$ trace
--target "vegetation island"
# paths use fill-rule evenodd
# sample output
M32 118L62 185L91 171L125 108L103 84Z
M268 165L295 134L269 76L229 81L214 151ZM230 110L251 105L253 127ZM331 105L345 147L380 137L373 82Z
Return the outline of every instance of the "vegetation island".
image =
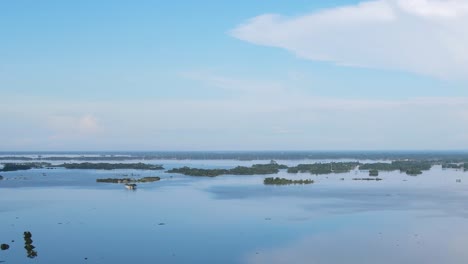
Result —
M373 173L380 171L394 171L399 170L400 172L404 172L409 175L417 175L422 174L422 171L426 171L431 169L435 162L427 161L393 161L390 163L383 163L379 162L377 163L373 163L361 164L359 167L360 170L366 170L373 171Z
M264 179L264 184L267 185L299 185L310 184L314 183L314 181L309 179L303 180L294 180L283 178L275 177L277 178L270 177Z
M162 178L158 177L144 177L139 179L125 178L110 178L96 179L96 182L105 183L121 183L125 184L132 183L146 183L159 181Z
M426 171L431 169L433 165L441 164L443 168L452 168L468 170L468 162L459 164L451 163L444 163L439 161L421 160L399 160L386 163L381 162L373 163L345 162L314 163L310 164L300 164L295 166L289 167L285 165L281 165L272 160L269 164L256 164L249 167L240 166L230 169L203 169L186 167L170 169L167 173L178 173L190 176L201 176L214 177L222 175L252 175L277 174L282 169L287 169L287 173L308 173L318 175L337 173L348 173L356 168L369 171L369 176L376 177L379 175L379 171L399 171L411 176L419 175Z
M296 166L288 168L287 173L308 173L317 175L322 174L341 173L345 173L350 171L356 168L359 164L359 162L333 162L329 163L322 163L304 164L300 164Z
M214 177L222 175L258 175L277 174L280 169L285 169L289 168L285 165L279 164L272 160L267 164L255 164L250 167L240 166L230 169L200 169L187 167L177 168L172 169L167 171L167 173L177 173L190 176L197 176Z

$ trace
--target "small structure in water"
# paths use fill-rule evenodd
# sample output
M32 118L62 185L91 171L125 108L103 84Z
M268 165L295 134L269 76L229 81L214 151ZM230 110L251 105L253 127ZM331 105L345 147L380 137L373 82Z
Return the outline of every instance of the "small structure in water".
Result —
M126 188L130 190L135 190L137 186L136 184L125 184L125 188Z

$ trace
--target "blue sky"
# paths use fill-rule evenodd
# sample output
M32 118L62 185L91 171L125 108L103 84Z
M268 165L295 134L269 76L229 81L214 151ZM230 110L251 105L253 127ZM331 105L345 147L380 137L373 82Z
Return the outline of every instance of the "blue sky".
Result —
M468 103L467 97L468 71L468 38L468 3L464 0L447 0L303 1L75 1L18 1L0 1L0 95L3 102L0 106L0 118L2 122L0 149L5 150L350 150L383 149L465 149L468 142Z

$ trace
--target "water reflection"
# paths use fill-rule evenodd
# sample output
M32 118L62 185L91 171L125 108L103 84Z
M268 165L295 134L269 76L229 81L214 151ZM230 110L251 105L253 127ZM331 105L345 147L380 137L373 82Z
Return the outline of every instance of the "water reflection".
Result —
M37 257L37 251L33 250L35 249L35 246L31 244L33 243L32 236L31 232L27 231L25 231L24 234L24 238L25 244L24 248L26 249L27 253L27 257L29 258L33 258Z
M212 194L215 199L222 200L273 200L284 201L290 199L294 200L298 206L312 212L340 214L345 214L386 210L387 211L432 211L432 216L452 216L468 218L468 209L465 205L468 194L467 192L454 189L437 188L421 190L413 189L391 188L384 188L373 190L369 188L356 188L352 189L340 188L329 189L321 188L310 189L298 188L267 189L260 186L236 187L238 186L215 186L204 189L208 192Z
M290 263L305 264L333 263L388 264L404 264L421 263L432 264L445 263L458 264L467 263L468 253L464 248L467 242L467 229L459 229L447 228L447 225L454 225L460 227L466 227L463 219L447 219L441 222L439 218L436 222L430 220L425 223L410 223L403 229L393 227L392 223L375 227L370 226L344 230L336 230L325 233L306 236L291 243L286 243L280 247L258 249L247 256L245 262L249 264L286 264Z

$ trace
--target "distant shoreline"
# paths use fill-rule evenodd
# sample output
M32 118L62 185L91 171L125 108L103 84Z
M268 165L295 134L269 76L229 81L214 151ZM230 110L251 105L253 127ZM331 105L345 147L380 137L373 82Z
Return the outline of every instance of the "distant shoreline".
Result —
M0 153L0 162L5 160L28 161L68 161L72 160L79 161L112 161L135 160L238 160L242 161L263 160L298 160L343 159L368 160L402 160L406 159L413 160L468 160L468 151L175 151L145 152L88 152L15 152L6 152L4 151Z

